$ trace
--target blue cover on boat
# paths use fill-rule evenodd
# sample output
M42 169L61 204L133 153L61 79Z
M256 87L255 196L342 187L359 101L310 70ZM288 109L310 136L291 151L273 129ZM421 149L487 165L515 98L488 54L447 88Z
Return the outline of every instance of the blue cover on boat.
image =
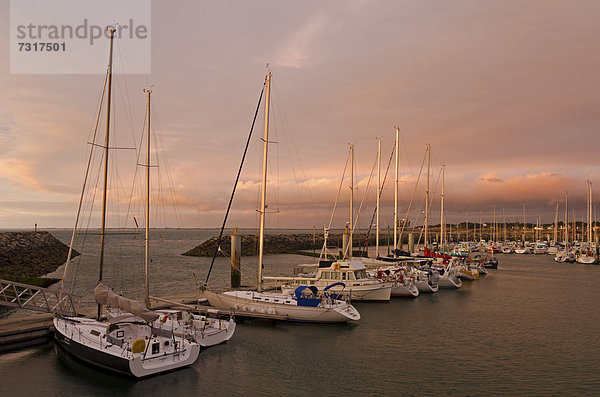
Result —
M333 287L340 285L341 286L344 288L345 288L345 284L342 282L336 282L334 283L329 285L324 288L323 291L326 291Z
M318 293L318 289L314 286L300 286L296 288L294 293L296 297L297 303L298 306L317 307L321 301L321 299L316 297ZM303 296L303 290L308 289L314 294L315 298Z

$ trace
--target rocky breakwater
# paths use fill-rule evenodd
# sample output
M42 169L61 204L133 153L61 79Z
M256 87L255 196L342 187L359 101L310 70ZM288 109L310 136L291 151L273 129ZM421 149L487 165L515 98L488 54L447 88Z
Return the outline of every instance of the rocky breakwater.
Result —
M39 277L55 270L66 261L69 247L58 240L48 232L44 231L32 232L34 231L24 231L22 232L0 232L0 277L4 278L25 277ZM72 256L80 255L76 252L73 252Z
M269 234L265 235L264 248L266 254L282 254L315 249L318 254L323 246L323 234L315 236L308 234ZM192 249L182 254L188 256L203 256L212 257L215 251L219 236L215 236ZM241 235L242 256L252 256L258 254L258 235ZM337 254L338 247L342 247L343 234L331 234L328 238L328 247L331 252ZM226 255L230 255L231 244L229 235L224 235L221 242L221 249ZM364 245L366 234L355 234L353 237L353 243L355 251L360 246ZM370 240L374 242L375 235L371 235Z

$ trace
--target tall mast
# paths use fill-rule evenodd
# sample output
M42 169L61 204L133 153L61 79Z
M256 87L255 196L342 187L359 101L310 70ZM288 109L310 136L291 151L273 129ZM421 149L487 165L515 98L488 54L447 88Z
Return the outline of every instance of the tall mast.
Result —
M263 160L262 175L261 198L260 220L259 241L258 273L257 289L260 293L262 290L262 265L264 249L264 230L265 220L266 198L267 172L268 139L270 100L270 84L272 75L270 71L266 76L265 115L263 145Z
M377 189L376 219L376 257L379 257L379 224L380 206L381 184L380 172L381 164L381 140L379 137L378 140L377 165L378 174Z
M496 206L494 203L493 210L493 243L495 243L497 239L497 235L496 218Z
M469 223L468 212L466 212L466 240L468 243L469 239Z
M556 204L555 218L554 227L554 244L556 244L558 239L558 209L559 211L558 201Z
M108 174L109 137L110 127L111 105L112 72L112 65L113 43L115 29L109 28L108 31L110 35L109 63L108 68L108 79L107 102L107 116L105 142L104 153L104 179L103 186L102 209L101 237L100 242L99 278L98 283L102 283L103 277L104 247L105 243L106 215L107 192ZM97 312L97 319L99 320L101 315L102 305L98 303Z
M525 211L525 205L523 202L523 244L525 244L526 224Z
M145 229L145 257L144 261L145 283L145 304L147 308L150 308L149 292L149 273L148 269L149 261L149 252L150 208L150 149L151 145L150 126L151 117L150 113L151 109L150 102L151 104L151 90L146 90L147 96L147 142L146 165L146 206Z
M572 241L575 241L577 237L576 232L576 222L575 209L573 209L572 214Z
M564 235L565 249L567 249L568 241L569 241L568 232L568 192L566 192L565 195L565 231Z
M589 211L588 220L588 243L591 247L592 239L592 217L593 219L592 210L592 185L591 181L588 181L589 199L589 208L588 213Z
M441 199L441 212L440 235L441 247L443 248L445 237L444 232L445 234L444 207L444 195L445 173L445 164L442 164L442 178Z
M350 143L350 159L351 165L350 180L350 191L349 214L349 221L350 225L349 232L348 257L350 259L353 253L353 246L352 242L353 238L353 190L354 168L354 145Z
M482 212L480 209L480 217L479 221L480 219L479 226L480 226L479 229L479 239L481 242L482 238Z
M424 239L425 247L427 247L428 243L428 233L429 199L429 190L430 168L430 144L427 144L427 179L426 192L425 215L425 226L424 224L425 235Z
M398 164L399 160L398 156L399 152L399 127L395 127L396 129L395 144L395 177L394 200L394 248L393 255L397 258L396 251L398 244L397 238L398 218L398 189L399 183L398 176L399 170Z
M505 216L505 210L503 207L503 240L505 244L507 240L506 217Z

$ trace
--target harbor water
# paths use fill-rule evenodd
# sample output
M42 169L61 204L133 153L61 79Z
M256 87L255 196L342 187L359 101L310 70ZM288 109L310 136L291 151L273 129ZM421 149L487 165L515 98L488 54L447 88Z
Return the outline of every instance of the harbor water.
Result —
M239 323L235 335L228 343L203 350L194 366L142 380L132 380L84 366L55 348L53 343L0 354L0 396L39 395L103 395L118 396L169 395L263 395L267 396L358 395L600 395L600 266L555 263L551 255L499 255L499 268L473 282L465 282L460 290L446 290L412 299L395 298L388 303L354 303L363 318L355 325L313 325L244 321ZM157 233L153 248L151 271L151 295L164 296L187 292L204 282L211 258L186 257L179 255L215 234L216 230L165 230ZM112 236L122 259L111 257L116 261L126 262L127 266L117 271L106 269L106 283L138 297L143 286L143 271L138 261L139 235ZM83 255L78 268L75 293L84 296L82 303L91 302L91 288L98 277L94 257ZM264 275L287 275L298 263L311 263L312 258L293 255L272 255L265 258ZM209 285L226 286L229 281L229 262L225 257L217 260ZM256 258L242 257L243 284L253 284L256 276ZM61 241L68 242L69 231L51 231ZM91 235L88 244L93 247L97 239ZM51 275L62 275L62 267ZM17 321L20 313L9 315Z

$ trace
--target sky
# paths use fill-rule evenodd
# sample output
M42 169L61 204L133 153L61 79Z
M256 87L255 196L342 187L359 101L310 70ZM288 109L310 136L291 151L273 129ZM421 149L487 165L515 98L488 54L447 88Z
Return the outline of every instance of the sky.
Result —
M163 146L153 152L166 188L158 192L158 175L153 176L153 195L176 210L156 210L163 227L220 227L269 63L273 76L270 143L267 228L321 228L329 223L351 143L355 148L355 212L362 204L358 226L369 225L376 199L376 179L368 183L377 153L377 137L382 139L382 167L385 171L394 144L395 126L400 127L400 215L404 215L412 198L410 217L416 225L422 221L425 173L415 187L427 144L431 144L432 225L440 222L440 165L445 164L444 200L447 222L490 220L494 206L499 219L503 212L509 221L522 220L524 204L528 222L553 221L557 202L562 221L566 191L569 195L569 217L573 208L580 221L586 207L586 180L592 181L594 202L600 197L600 183L598 162L600 119L600 2L594 0L416 1L351 0L345 1L151 1L151 75L115 75L114 110L116 145L138 146L144 126L146 96L141 90L152 85L154 128ZM4 28L0 42L0 228L71 227L75 221L89 145L104 81L103 74L10 74L10 32ZM260 111L227 226L256 227L261 170L263 115ZM131 224L127 217L144 218L127 211L136 161L136 151L118 151L119 169L112 174L109 207L116 212L113 225ZM343 227L348 220L349 173L347 169L331 227ZM393 224L393 166L382 191L381 224ZM9 26L9 0L0 0L0 24ZM99 222L95 204L90 224Z

